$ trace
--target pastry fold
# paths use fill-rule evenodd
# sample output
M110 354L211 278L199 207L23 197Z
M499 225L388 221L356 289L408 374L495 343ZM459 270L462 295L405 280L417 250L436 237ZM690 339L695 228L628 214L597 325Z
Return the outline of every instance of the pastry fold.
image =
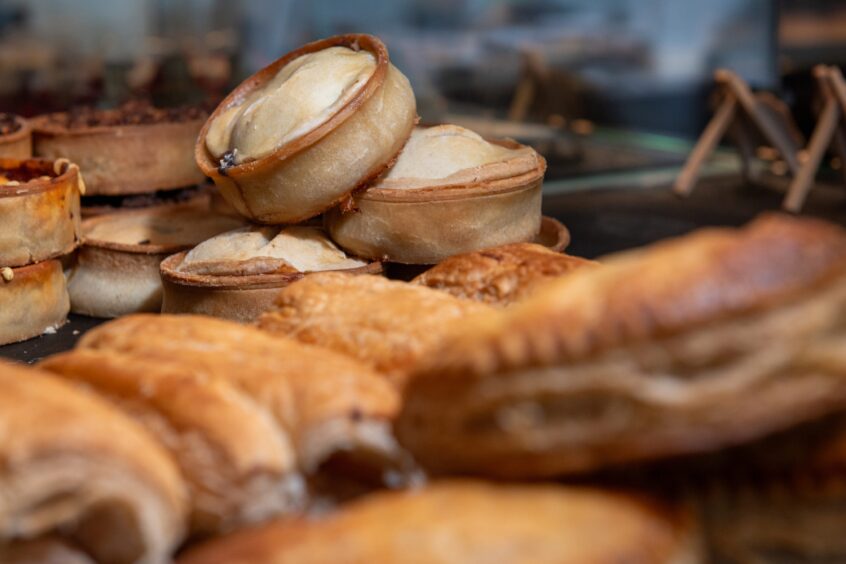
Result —
M3 561L21 561L62 556L62 561L69 561L74 551L52 537L60 535L82 549L98 562L140 562L157 563L166 561L183 536L187 502L184 484L170 456L137 424L104 401L42 372L0 361L0 427L2 434L0 447L0 532Z
M463 324L410 379L396 429L401 442L431 470L532 477L584 472L619 464L711 450L746 442L846 407L846 231L821 221L773 215L761 218L742 229L711 229L607 258L601 267L581 269L545 287L541 292L508 310Z

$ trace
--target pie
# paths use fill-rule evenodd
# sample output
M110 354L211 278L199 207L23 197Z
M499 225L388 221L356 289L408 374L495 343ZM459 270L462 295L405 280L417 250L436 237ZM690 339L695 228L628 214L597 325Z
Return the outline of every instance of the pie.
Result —
M546 281L562 276L578 268L595 265L594 261L555 252L535 243L516 243L451 257L416 277L412 283L447 292L460 298L470 299L500 306L506 306L531 294Z
M190 251L184 251L162 261L161 270L164 292L162 311L168 313L196 313L242 321L251 321L271 307L279 290L309 272L328 271L341 271L353 273L381 273L381 265L349 257L332 242L319 227L309 226L272 227L248 226L218 235L201 243Z
M395 428L402 443L431 471L455 471L523 478L570 474L678 455L701 453L754 440L846 407L846 230L822 221L767 214L741 229L709 229L603 259L601 267L577 269L516 306L461 324L408 380L403 408Z
M30 265L12 268L8 267L0 267L0 345L21 341L51 332L65 324L70 306L67 289L61 262L55 258Z
M258 327L273 334L291 337L307 343L323 346L355 357L376 368L397 385L401 384L407 371L422 358L427 356L451 326L468 316L489 311L489 306L457 298L436 290L370 275L355 276L342 273L316 273L308 275L279 292L273 309L259 318Z
M22 117L7 113L0 113L0 158L23 159L29 159L32 155L32 131L28 122Z
M510 243L531 241L539 234L541 223L541 186L546 166L544 159L532 149L512 141L490 141L467 129L453 125L416 128L394 166L377 182L353 197L353 212L338 208L327 213L326 223L332 237L341 247L358 256L409 264L434 264L452 255Z
M370 35L353 34L333 37L309 44L284 56L246 80L221 103L202 128L195 149L196 163L220 188L222 195L242 214L257 222L266 224L295 223L316 216L348 197L351 192L374 178L387 168L408 138L416 120L416 106L413 93L406 77L390 63L385 45L377 38Z
M380 493L361 499L322 519L283 521L212 540L188 550L178 561L182 564L205 564L223 562L231 564L295 562L299 564L342 562L349 564L391 563L396 564L484 564L495 563L526 564L610 563L689 564L700 562L692 518L678 509L651 500L591 489L556 485L499 485L467 481L438 482L419 490Z

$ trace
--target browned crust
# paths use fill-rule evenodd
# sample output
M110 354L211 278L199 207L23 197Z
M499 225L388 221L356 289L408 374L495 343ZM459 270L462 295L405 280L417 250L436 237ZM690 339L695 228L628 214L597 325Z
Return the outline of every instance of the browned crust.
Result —
M46 260L41 262L12 269L12 277L10 281L0 278L0 345L20 341L38 336L51 327L59 327L65 323L69 307L67 293L61 263L57 260Z
M0 135L0 155L5 157L20 158L29 158L32 154L32 128L29 121L19 116L14 116L15 121L20 126L14 131L4 135Z
M534 242L556 252L562 252L569 246L571 239L570 233L567 227L562 223L556 219L548 216L543 216L541 220L541 228L539 233Z
M79 181L79 175L78 168L65 163L62 168L61 173L57 173L54 167L54 161L45 159L22 159L0 158L0 172L9 171L20 171L26 174L31 174L33 178L16 186L0 185L0 198L7 197L13 197L55 190L71 182L77 186ZM41 176L49 176L49 179L42 179Z
M52 118L55 114L45 114L30 119L33 135L44 137L79 137L95 135L105 135L118 138L125 134L127 130L135 133L150 132L165 127L169 129L174 126L183 126L193 129L203 118L180 121L165 121L149 123L135 124L105 125L81 126L67 127L60 124Z

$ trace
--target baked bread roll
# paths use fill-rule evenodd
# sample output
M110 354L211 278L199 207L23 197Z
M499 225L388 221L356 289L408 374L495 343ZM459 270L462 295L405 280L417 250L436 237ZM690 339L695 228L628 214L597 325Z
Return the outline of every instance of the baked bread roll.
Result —
M242 214L257 222L269 224L294 223L319 215L383 172L393 161L410 134L417 117L414 95L406 77L390 63L387 50L379 39L370 35L352 34L329 38L306 45L282 57L243 82L219 106L204 125L195 148L196 163L219 187L222 195Z
M462 325L409 381L396 430L401 441L431 470L532 477L584 472L619 464L712 450L749 441L846 407L846 232L840 227L820 221L770 214L741 229L711 229L606 258L600 268L581 268L513 308Z
M451 257L447 259L413 279L412 283L447 292L457 297L479 301L498 306L506 306L531 294L546 281L566 274L577 268L597 264L593 261L555 252L535 243L516 243Z
M35 552L45 556L61 549L58 541L47 539L52 535L60 535L83 549L97 562L112 563L148 562L155 563L166 561L180 541L184 530L186 499L184 485L171 458L141 427L103 401L39 371L0 361L0 427L4 432L0 444L0 544L5 544L3 562Z
M85 334L75 351L47 358L42 367L96 390L142 421L173 453L188 480L193 495L193 527L196 532L218 531L300 510L306 502L306 480L319 473L339 469L377 483L386 470L402 471L403 457L391 435L389 422L398 408L396 394L380 377L354 360L288 340L276 338L237 323L196 316L136 315L105 324Z
M617 563L621 562L691 564L700 561L692 520L688 514L653 501L590 489L552 485L496 485L479 482L459 481L436 483L420 490L374 494L320 520L281 522L216 539L187 551L180 559L179 564L204 564L216 562L247 564L295 562L299 564L342 562L349 564L381 563L404 564L474 564L507 562L513 564Z
M455 125L416 128L394 166L377 182L354 196L355 214L341 208L326 214L326 225L333 239L344 248L357 256L386 261L413 264L435 264L450 256L505 244L531 241L538 235L541 225L541 186L546 166L545 160L531 148L512 141L487 141L474 132Z
M44 333L53 332L66 322L70 304L61 262L57 260L48 260L31 265L14 268L4 267L0 269L0 345L21 341L38 336Z
M489 306L467 300L462 300L431 289L374 276L337 273L315 273L307 276L283 289L278 295L275 309L259 317L258 327L273 334L294 338L302 342L324 346L357 358L374 367L396 385L401 385L406 372L438 344L449 327L465 317L489 311Z

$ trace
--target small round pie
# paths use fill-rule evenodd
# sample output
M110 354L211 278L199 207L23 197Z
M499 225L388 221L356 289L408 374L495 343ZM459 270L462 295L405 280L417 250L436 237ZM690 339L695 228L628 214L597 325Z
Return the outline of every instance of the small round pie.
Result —
M0 113L0 158L29 159L32 155L32 131L31 127L27 121L19 116L6 113Z
M68 287L73 312L98 317L115 317L135 312L157 312L161 309L162 289L159 268L161 261L170 254L187 249L215 235L243 225L243 221L230 217L214 214L203 208L191 205L184 206L156 207L145 210L106 215L87 219L82 222L83 244L68 275Z
M305 273L324 271L341 271L352 273L379 274L382 264L349 257L332 243L320 228L311 226L275 227L250 226L224 233L205 241L190 251L176 254L165 259L160 266L164 290L162 313L195 313L241 321L251 321L270 308L280 289L303 277Z
M39 263L14 268L4 267L0 270L0 345L26 340L56 329L65 323L69 309L68 294L60 260L47 260Z
M354 213L335 208L326 214L326 223L332 237L345 249L359 256L408 264L434 264L452 255L510 243L530 241L538 235L541 225L541 187L546 165L545 160L531 148L509 140L489 141L469 130L455 125L441 125L427 128L416 128L393 168L378 182L354 197Z
M195 149L195 158L202 171L218 185L224 197L242 214L258 222L267 224L296 223L322 213L383 172L394 160L409 136L416 120L416 106L413 93L406 77L390 63L385 45L374 36L356 34L333 37L309 44L284 56L246 80L221 103L202 128Z
M38 159L17 160L13 159L0 159L0 267L13 267L26 265L69 253L78 245L80 226L80 200L81 178L78 168L63 161L52 162Z

